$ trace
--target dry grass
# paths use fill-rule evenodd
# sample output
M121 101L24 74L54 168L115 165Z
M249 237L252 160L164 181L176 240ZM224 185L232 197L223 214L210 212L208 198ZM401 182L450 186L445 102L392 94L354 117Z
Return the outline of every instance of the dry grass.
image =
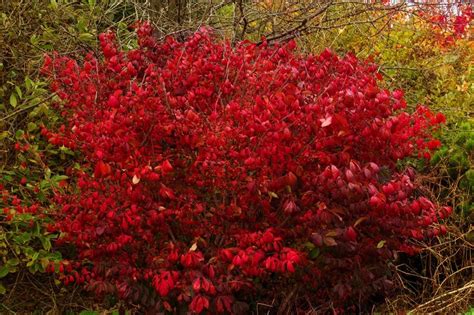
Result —
M404 263L396 266L397 281L402 289L398 296L388 299L384 308L392 312L409 309L409 313L420 314L462 314L474 306L474 237L473 212L468 217L458 213L454 213L445 224L448 230L447 235L439 238L430 243L419 243L418 245L423 248L421 255L415 259L408 260L410 264ZM433 200L437 200L441 204L450 205L455 209L461 201L472 199L470 192L460 188L460 175L454 179L448 175L447 159L440 162L430 174L420 178L420 183L424 188L422 192Z
M473 231L472 226L467 232L462 232L454 225L449 225L449 236L437 240L437 244L431 245L426 244L421 256L410 264L403 264L396 266L397 281L402 288L400 294L395 297L388 299L384 308L392 312L404 310L418 314L434 313L439 314L455 314L464 313L474 303L474 283L473 274L474 268L473 251L473 242L467 240L467 236Z
M7 278L7 283L4 282L8 289L7 294L0 300L0 314L30 314L34 313L55 315L56 314L64 314L67 312L79 312L86 309L95 309L94 300L77 287L68 287L66 288L56 285L53 277L45 274L32 274L24 270L13 275L13 277Z

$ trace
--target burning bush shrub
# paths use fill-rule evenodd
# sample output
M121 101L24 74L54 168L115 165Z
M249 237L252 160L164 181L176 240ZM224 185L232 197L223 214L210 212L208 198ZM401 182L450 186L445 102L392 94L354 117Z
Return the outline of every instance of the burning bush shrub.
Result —
M112 33L102 34L100 40L104 59L99 60L90 53L81 65L67 57L48 58L43 69L52 79L51 87L64 102L59 109L67 123L58 131L43 130L42 134L53 143L78 150L85 156L82 168L70 174L77 184L55 198L62 218L55 227L62 232L61 243L73 244L77 253L64 277L65 281L85 282L88 288L99 294L111 293L146 308L172 311L184 307L195 313L239 312L244 302L252 302L252 296L263 299L291 292L304 292L312 303L347 308L365 301L376 292L383 292L390 287L390 271L387 262L395 259L398 251L416 254L417 248L409 241L444 233L445 229L436 223L451 212L449 208L440 208L416 192L413 169L397 167L397 162L408 157L428 158L431 151L441 144L430 136L432 131L445 117L420 106L412 115L402 110L406 107L401 90L392 92L378 88L377 66L348 55L341 58L327 50L317 56L300 56L294 52L294 43L270 46L243 42L234 47L227 43L216 42L205 28L182 43L170 37L161 43L153 39L150 26L143 24L138 28L139 48L124 52L116 44Z

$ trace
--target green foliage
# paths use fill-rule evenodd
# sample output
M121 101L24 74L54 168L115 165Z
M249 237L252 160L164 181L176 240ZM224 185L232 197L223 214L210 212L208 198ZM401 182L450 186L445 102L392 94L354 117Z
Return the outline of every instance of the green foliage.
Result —
M61 254L57 252L53 252L51 241L58 236L55 234L50 234L44 230L43 226L44 220L37 216L30 214L20 214L14 216L14 219L10 221L8 225L4 225L0 230L0 255L2 259L0 263L0 279L5 277L10 274L15 273L21 268L25 268L32 273L41 272L45 272L50 263L54 263L58 264L61 259ZM7 288L0 282L0 293L5 293Z
M432 157L431 162L437 175L443 178L442 185L439 189L442 197L451 200L457 211L466 221L468 224L473 222L474 218L473 214L474 202L474 121L468 120L463 122L450 125L451 129L444 133L444 139L445 145Z
M9 288L15 286L16 272L44 273L48 265L57 265L61 259L61 254L54 250L54 241L56 234L48 232L47 226L54 218L54 209L49 209L48 200L54 190L60 189L67 181L65 174L68 169L74 168L74 161L77 157L72 151L64 147L58 148L51 145L41 134L42 126L51 127L61 125L61 120L53 108L58 99L44 88L48 84L38 75L45 53L57 52L63 54L82 56L85 50L95 49L97 45L97 34L114 25L124 48L132 48L136 43L136 37L129 35L128 25L138 17L125 13L131 11L129 4L110 1L34 0L28 1L12 0L1 2L0 7L0 265L0 294L7 298ZM28 207L36 204L46 211L39 213L19 213L17 207ZM11 205L14 198L19 200L20 205ZM4 301L0 295L0 301L6 305L9 301Z

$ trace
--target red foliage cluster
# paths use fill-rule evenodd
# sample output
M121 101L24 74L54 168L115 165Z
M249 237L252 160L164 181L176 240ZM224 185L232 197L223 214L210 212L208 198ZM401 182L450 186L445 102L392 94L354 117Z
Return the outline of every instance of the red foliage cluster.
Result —
M6 216L0 218L0 222L6 221L7 222L11 221L17 214L23 214L25 213L36 214L40 212L40 205L37 203L27 205L17 196L11 193L0 184L0 192L1 196L0 201L0 205L4 206L0 215ZM21 186L26 184L26 178L22 177L20 181ZM40 214L38 215L40 218L44 215ZM31 225L34 223L31 219Z
M433 14L430 18L430 21L433 22L446 29L450 29L455 36L462 36L468 31L469 25L473 18L472 7L463 7L459 15L452 16L442 12L437 14Z
M433 35L439 43L445 46L453 45L458 39L469 36L469 28L474 16L472 10L472 6L463 6L459 4L455 4L459 13L455 15L450 13L450 7L441 6L442 9L431 8L428 10L422 10L418 13L422 18L432 23L433 29Z
M300 56L294 52L294 43L280 46L256 45L244 41L235 47L217 41L204 29L182 42L170 38L156 43L147 24L138 27L139 49L123 52L116 44L112 33L102 34L100 38L104 59L100 61L89 54L82 65L66 57L47 59L43 71L52 77L51 87L65 101L60 110L67 123L60 132L42 132L59 144L71 144L85 155L84 168L93 167L94 172L76 172L77 191L56 196L62 218L56 225L63 235L61 242L75 245L77 256L72 258L76 281L85 283L97 293L117 293L121 298L152 308L172 310L176 307L188 307L193 312L239 312L244 302L278 296L288 289L306 293L314 304L347 307L365 300L390 285L387 261L393 260L397 251L417 252L408 240L430 237L438 233L437 220L448 215L449 209L441 210L426 198L417 196L413 170L397 171L397 160L414 155L425 156L439 144L429 136L433 128L445 119L421 106L412 114L403 111L405 104L402 91L389 92L378 87L379 74L375 65L359 61L352 54L342 58L328 51L316 56Z

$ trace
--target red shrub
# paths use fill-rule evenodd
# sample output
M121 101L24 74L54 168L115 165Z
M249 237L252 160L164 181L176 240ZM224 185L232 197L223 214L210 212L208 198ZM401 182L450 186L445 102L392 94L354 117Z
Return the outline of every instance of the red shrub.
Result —
M427 147L434 147L430 132L443 119L421 106L413 115L401 110L405 107L402 92L381 90L376 83L380 76L375 65L359 61L351 55L341 58L327 51L318 56L299 56L294 51L294 43L282 46L259 46L244 42L235 47L216 41L204 29L182 43L171 38L159 43L153 39L149 25L142 25L138 30L140 48L127 52L119 50L111 33L100 36L104 60L99 61L89 54L82 65L65 57L48 60L43 70L53 78L52 87L64 101L61 111L68 124L57 134L46 130L42 133L57 143L75 147L85 155L84 170L76 173L77 191L57 196L62 218L56 225L63 233L61 242L74 244L78 256L73 258L77 280L98 293L117 293L121 298L150 307L169 309L188 306L193 312L237 312L244 302L278 296L295 288L317 305L351 306L367 300L376 291L383 292L391 282L387 262L394 259L397 251L416 253L409 240L431 237L441 212L427 198L417 197L413 170L398 171L396 163L405 157L429 155Z
M457 13L456 15L451 12L452 8L443 6L437 7L430 6L426 8L421 7L417 14L424 20L429 23L432 29L430 34L441 47L448 47L456 43L457 40L465 37L469 37L469 28L474 16L470 5L462 5L458 3L455 5Z

